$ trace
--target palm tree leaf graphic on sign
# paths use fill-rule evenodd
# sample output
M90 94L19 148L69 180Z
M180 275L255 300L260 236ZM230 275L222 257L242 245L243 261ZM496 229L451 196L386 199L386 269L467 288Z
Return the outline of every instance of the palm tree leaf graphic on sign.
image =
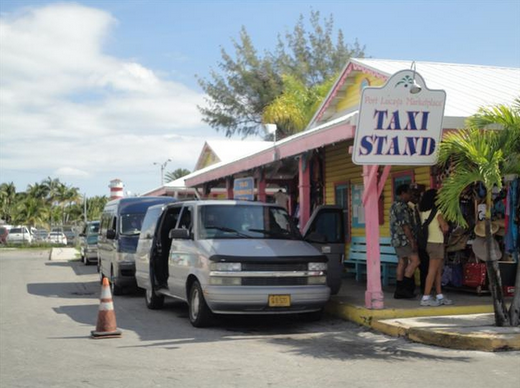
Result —
M410 85L413 84L413 79L410 75L406 75L406 76L402 78L399 82L396 83L395 87L396 87L401 84L406 88Z

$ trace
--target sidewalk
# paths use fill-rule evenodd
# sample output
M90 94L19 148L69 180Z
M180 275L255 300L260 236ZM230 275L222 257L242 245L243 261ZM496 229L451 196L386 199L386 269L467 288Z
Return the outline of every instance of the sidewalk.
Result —
M488 351L513 350L520 350L520 327L495 327L492 300L490 294L480 295L459 290L453 291L448 290L446 294L455 302L452 306L430 307L419 307L419 296L411 300L393 299L393 287L383 288L385 309L379 310L373 310L365 308L365 300L366 282L357 282L352 278L345 278L340 291L338 295L332 296L326 308L327 312L338 317L360 324L389 335L406 337L412 341L449 348Z

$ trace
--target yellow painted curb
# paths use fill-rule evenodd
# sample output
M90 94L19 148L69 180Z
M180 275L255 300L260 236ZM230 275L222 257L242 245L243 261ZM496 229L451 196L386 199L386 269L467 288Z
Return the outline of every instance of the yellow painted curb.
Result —
M381 320L401 318L408 318L432 316L457 315L489 313L494 313L493 305L459 306L454 305L438 307L420 307L408 309L391 309L373 310L362 307L340 302L330 301L326 307L326 311L331 314L350 321L369 327L374 327L374 323Z
M412 318L434 316L440 316L494 313L493 305L463 306L421 307L409 309L393 309L373 310L345 303L330 301L325 308L327 312L340 318L368 327L385 334L396 337L406 337L413 341L441 347L465 350L495 351L506 350L520 350L520 334L507 334L495 335L479 332L473 332L463 333L450 331L450 328L420 328L412 327L404 322L399 321L399 318Z

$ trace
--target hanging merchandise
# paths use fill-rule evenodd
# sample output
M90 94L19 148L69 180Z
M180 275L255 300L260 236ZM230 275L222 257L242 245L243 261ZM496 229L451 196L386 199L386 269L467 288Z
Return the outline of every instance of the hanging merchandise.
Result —
M470 236L470 231L460 227L453 230L449 235L447 244L446 248L446 252L450 253L451 252L455 252L465 250Z
M468 262L463 265L463 275L462 284L467 287L476 288L481 289L486 283L486 264L478 261L475 256L475 260L472 262Z
M482 204L478 204L477 208L478 216L478 221L481 221L485 219L486 215L486 204L484 203L480 203Z

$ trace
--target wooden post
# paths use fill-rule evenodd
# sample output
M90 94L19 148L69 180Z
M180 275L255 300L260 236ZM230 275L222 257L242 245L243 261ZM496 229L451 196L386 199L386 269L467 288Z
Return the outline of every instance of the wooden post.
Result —
M233 199L234 197L234 181L232 177L227 177L226 180L226 193L227 199Z
M365 293L365 306L370 309L384 309L384 296L381 285L381 277L379 235L378 192L377 165L363 165L363 172L364 188L363 201L365 216L365 223L367 251L367 289Z
M305 154L302 154L299 159L299 200L300 218L299 227L302 231L310 217L310 206L311 208L310 199L310 169L308 165L308 159Z
M264 172L261 170L258 175L257 182L258 180L258 201L262 202L266 202L267 197L266 196L266 181Z

